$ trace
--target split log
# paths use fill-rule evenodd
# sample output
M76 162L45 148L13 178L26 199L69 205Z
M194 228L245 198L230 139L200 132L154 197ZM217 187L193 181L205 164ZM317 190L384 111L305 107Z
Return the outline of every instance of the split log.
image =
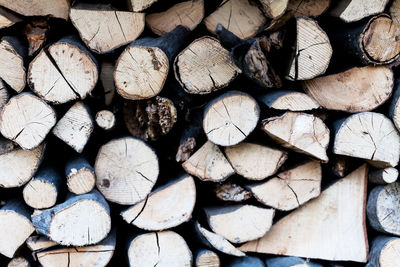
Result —
M400 155L400 138L399 134L391 121L382 114L373 112L361 112L338 121L334 124L335 136L333 147L333 153L353 157L365 159L369 161L373 165L378 168L395 167L398 163Z
M225 154L229 162L230 162L236 173L250 180L262 180L276 173L279 168L283 165L287 158L287 152L269 147L264 145L242 142L237 145L225 148Z
M308 80L316 77L324 73L328 67L333 51L328 36L314 19L303 17L296 18L296 46L295 53L291 61L287 79L292 80Z
M134 100L147 99L157 95L162 90L168 74L170 66L173 61L175 56L185 44L190 32L185 26L179 26L163 36L156 38L147 38L139 39L131 43L122 53L116 62L114 74L114 80L117 92L124 98Z
M364 67L355 67L343 72L320 77L306 81L302 83L303 88L309 96L316 100L321 106L327 109L344 111L353 113L373 110L382 104L391 96L394 80L392 70L386 67L380 66L376 67L370 66Z
M23 0L0 0L0 5L24 16L48 16L67 20L70 6L69 0L55 0L51 2L51 4L45 1L38 0L34 0L27 2Z
M65 174L67 178L67 182L68 190L73 193L78 195L83 194L90 192L94 188L96 179L95 173L94 169L85 158L81 157L77 157L69 161L68 161L65 167Z
M222 47L218 40L209 36L205 36L195 40L181 52L177 56L174 63L174 70L176 79L187 93L194 94L207 94L221 89L229 85L229 83L237 77L241 72L229 58L229 51Z
M307 260L297 257L292 257L294 256L290 257L282 257L268 258L266 261L267 266L270 267L319 267L323 267L322 265L310 262L309 262L308 258Z
M38 171L38 172L25 186L23 190L23 197L26 204L35 209L43 209L52 207L56 204L57 198L63 182L61 177L55 169L51 167L45 167Z
M204 19L204 23L207 28L210 32L215 34L216 26L220 23L227 29L233 33L240 38L247 39L256 35L261 27L266 23L266 19L260 9L257 5L253 4L248 0L228 0L221 3L217 10Z
M215 188L215 193L218 198L224 201L242 202L250 198L251 198L252 194L251 192L247 190L243 187L234 183L232 183L228 182L228 183L221 184L217 184Z
M1 78L0 79L0 111L7 103L9 99L9 94L7 88L5 84Z
M30 220L31 213L22 201L15 200L7 202L7 204L0 209L0 253L9 258L12 258L17 250L35 230Z
M396 237L382 236L377 236L372 242L372 246L370 251L370 255L368 263L365 267L373 267L378 266L382 267L397 266L400 264L400 261L397 255L400 248L400 239Z
M37 51L38 51L43 48L44 45L47 39L47 35L49 28L48 22L47 19L43 18L39 18L35 19L32 19L29 23L25 25L23 32L26 37L27 40L29 45L28 48L28 55L31 56L36 55Z
M235 247L227 240L223 237L208 230L204 228L197 222L194 223L195 230L199 237L201 242L205 245L210 247L216 249L221 252L230 255L237 256L241 257L247 255Z
M29 267L31 266L29 262L26 258L22 257L16 257L14 258L8 263L7 267Z
M0 187L9 188L15 187L19 187L23 185L29 181L36 172L43 158L45 150L45 145L43 144L32 150L24 150L20 148L13 148L9 151L0 154L0 169L2 170L0 173Z
M197 250L194 262L194 266L197 267L220 267L221 264L220 261L218 254L213 251L205 249L202 249L198 251Z
M192 31L200 24L204 16L204 0L191 0L176 4L164 12L148 14L146 17L146 25L150 28L152 32L160 36L161 36L169 32L179 25L182 25Z
M312 98L306 94L301 92L295 91L274 91L258 96L257 99L271 109L279 110L300 111L307 111L317 109L321 106Z
M333 9L330 11L330 15L339 18L345 22L353 22L358 21L364 18L383 12L387 3L390 1L386 0L373 0L369 1L357 0L350 0L346 1L341 1L337 2Z
M77 152L80 153L82 152L92 133L94 128L94 123L89 110L87 106L82 102L78 101L71 107L57 123L53 129L52 128L52 133L67 144Z
M84 99L94 88L98 79L98 65L97 61L77 38L73 36L67 36L54 43L47 47L43 48L35 58L30 63L28 71L28 83L33 92L34 92L48 102L55 104L62 104L75 99Z
M322 192L320 196L294 211L277 222L266 235L257 240L246 243L240 247L242 251L294 256L323 259L337 261L347 261L366 262L368 258L368 244L366 231L365 214L365 209L367 189L367 165L365 164L344 178L335 183ZM333 248L331 244L340 244Z
M233 243L241 243L257 239L265 235L270 229L275 212L273 209L260 208L255 206L247 205L231 205L233 206L213 207L205 208L205 212L207 216L207 220L210 227L213 231Z
M263 183L259 184L255 184L247 186L257 200L266 205L276 209L286 211L295 209L312 199L317 198L320 194L322 174L321 164L317 161L312 161L278 174L274 177Z
M400 79L395 79L394 84L393 96L389 107L389 110L388 114L389 116L392 120L395 126L399 131L400 127Z
M209 102L204 112L203 127L205 133L210 141L218 145L225 146L230 146L238 144L246 138L254 129L257 125L259 118L260 110L256 100L249 95L245 93L237 91L230 91Z
M0 29L7 28L12 26L22 21L22 19L18 16L13 13L10 12L6 9L2 7L0 7Z
M56 122L56 115L52 107L36 96L30 93L22 93L11 98L1 111L0 116L0 131L3 136L17 143L21 148L30 150L39 146Z
M177 121L177 109L171 100L165 97L155 96L157 97L146 100L136 101L124 101L123 110L123 116L125 124L129 132L134 136L146 141L150 140L155 141L161 137L169 133Z
M388 167L388 168L374 170L369 173L369 182L376 184L378 184L383 185L392 183L396 181L398 177L399 173L397 169L392 167Z
M276 19L280 17L284 14L287 9L288 3L291 1L287 0L259 0L263 12L266 16L267 17L271 19Z
M114 66L113 62L105 61L104 60L101 64L100 80L102 84L104 92L105 104L107 106L111 105L112 102L115 94L115 87L113 78Z
M230 267L250 267L248 266L255 267L265 267L265 265L262 260L258 259L260 258L249 256L245 256L247 257L236 258L228 263L227 266Z
M194 208L196 199L196 189L194 181L191 176L185 175L153 191L146 199L120 213L125 221L147 231L156 231L165 230L179 225L187 221L191 218L192 212ZM169 208L173 206L173 210Z
M128 3L130 4L129 7L133 12L140 12L146 9L159 0L127 0L129 1Z
M183 238L173 231L163 231L161 232L152 232L140 235L134 238L130 243L128 249L129 266L152 266L160 264L160 266L192 266L192 253Z
M32 217L32 222L38 232L40 232L59 244L69 246L82 246L96 244L105 238L111 230L111 220L109 207L103 196L98 191L94 190L90 193L81 195L69 195L64 203L59 204L50 209L42 210L36 210Z
M114 128L116 121L116 119L114 113L108 110L102 110L98 112L97 112L95 116L95 120L97 125L104 130L108 131Z
M326 163L328 159L326 152L329 142L329 130L322 120L316 116L304 113L297 113L289 111L281 116L268 118L262 121L262 130L268 134L272 138L283 146L297 152L306 154L316 158Z
M69 15L72 23L78 31L81 38L91 50L97 53L108 53L116 49L133 41L143 32L145 24L145 14L126 11L120 11L114 10L110 5L94 4L84 4L80 3L71 8Z
M400 1L398 0L394 0L391 5L389 11L391 17L394 23L399 24L400 24Z
M291 13L295 17L303 16L308 17L317 17L321 15L329 8L331 1L332 0L289 0L289 2L287 6L287 11Z
M125 137L119 139L113 140L107 143L100 148L98 152L95 164L96 182L97 187L107 200L113 202L124 205L133 205L145 199L150 192L158 178L159 170L158 158L154 151L144 142L138 139L131 137Z
M204 181L221 182L225 180L229 177L234 174L234 170L218 146L214 144L209 141L207 141L204 145L195 152L189 159L185 161L182 165L186 172L197 177L201 180Z
M42 235L32 235L26 240L26 244L29 249L33 252L41 251L52 247L58 246L59 245L55 242Z

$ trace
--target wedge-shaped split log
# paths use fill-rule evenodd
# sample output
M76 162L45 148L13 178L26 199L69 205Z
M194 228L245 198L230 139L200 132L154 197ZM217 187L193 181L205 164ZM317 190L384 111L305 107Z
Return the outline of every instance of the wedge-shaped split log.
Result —
M0 5L24 16L48 16L67 20L70 6L70 2L67 0L53 0L50 5L49 2L40 0L32 0L28 2L24 0L0 0Z
M289 0L287 7L287 11L293 14L293 16L297 17L301 16L310 17L317 17L324 13L329 7L331 3L331 0Z
M333 9L330 11L330 15L339 18L345 22L353 22L361 20L364 18L383 12L389 0L372 0L368 1L360 0L349 0L345 1L341 1L337 2Z
M295 91L274 91L258 96L257 99L271 109L279 110L298 111L307 111L320 108L320 105L312 98L306 94L301 92Z

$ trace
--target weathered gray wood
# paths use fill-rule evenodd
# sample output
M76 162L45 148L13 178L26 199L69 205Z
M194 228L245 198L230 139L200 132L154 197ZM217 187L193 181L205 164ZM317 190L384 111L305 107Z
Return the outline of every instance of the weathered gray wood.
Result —
M388 167L388 168L372 170L369 174L369 182L376 184L380 184L383 185L395 182L397 180L399 173L397 169L392 167Z
M0 0L0 5L5 7L11 10L24 16L49 16L57 18L61 18L67 20L68 18L68 14L70 6L70 2L67 0L55 0L51 2L51 4L45 1L38 0L34 0L27 2L23 0Z
M370 251L370 255L369 260L366 267L371 267L398 266L400 263L400 261L397 255L400 244L400 239L396 237L391 237L381 235L383 236L378 236L373 239L372 244Z
M229 267L265 267L265 266L264 262L260 259L256 257L248 256L245 257L237 258L233 260L232 260L226 265Z
M323 267L322 265L310 262L301 258L297 257L276 257L274 258L268 258L266 261L267 266L270 267L301 267L299 266L306 267Z

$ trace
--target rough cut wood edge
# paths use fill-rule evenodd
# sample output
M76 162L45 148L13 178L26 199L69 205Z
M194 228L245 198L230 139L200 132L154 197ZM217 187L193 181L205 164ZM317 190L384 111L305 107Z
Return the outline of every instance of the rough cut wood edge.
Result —
M214 192L218 199L225 201L241 202L246 200L252 197L252 193L241 186L234 183L228 182L226 183L220 184L216 184Z
M283 218L273 225L270 231L263 237L257 240L246 243L239 248L243 251L303 257L338 261L347 261L366 262L368 258L368 242L366 230L365 215L365 209L367 189L367 178L368 174L367 165L365 164L344 178L335 183L322 192L320 196L304 205ZM340 244L333 249L331 244ZM307 246L303 245L307 242Z
M159 0L128 0L130 10L131 10L134 12L140 12L146 9Z
M392 70L383 66L366 66L364 67L355 67L340 73L320 77L303 82L302 86L306 93L324 108L332 110L336 110L354 113L373 110L389 99L392 93L394 79Z
M330 132L328 128L321 119L313 115L304 113L297 113L289 111L280 116L268 118L262 121L262 130L268 134L272 138L283 146L292 149L297 152L306 154L316 158L324 162L328 162L328 158L326 152L326 150L329 144Z
M274 91L264 94L257 96L257 99L268 107L272 109L278 110L301 111L307 111L317 109L321 107L315 100L306 94L302 92L285 90L286 91Z
M108 131L114 128L116 121L116 119L114 113L108 110L101 110L96 113L95 118L96 124L102 129L106 131Z
M298 257L288 256L290 257L278 257L268 258L266 259L266 263L268 267L317 267L323 267L322 265L310 262L307 258L306 260Z
M160 36L161 36L174 29L177 25L182 25L186 27L191 31L195 29L201 22L204 16L204 0L191 0L176 4L167 10L159 13L154 13L146 15L146 25L150 28L152 32Z
M21 257L15 257L8 263L7 267L29 267L31 266L28 260L24 257L20 256Z
M79 3L71 8L69 16L72 23L78 31L81 38L90 49L95 52L101 54L110 52L135 40L143 32L145 25L145 13L140 13L114 10L114 9L107 5L97 4L85 4Z
M24 16L48 16L67 20L70 6L69 0L53 0L50 5L47 1L37 0L32 0L28 2L24 0L0 0L0 5Z
M388 167L388 168L374 170L369 173L369 182L376 184L384 185L387 184L391 183L396 182L396 181L398 177L399 173L397 169L392 167Z
M271 19L277 19L283 15L286 11L288 6L289 0L259 0L260 5L261 3L261 8L266 17L270 18Z
M12 26L17 23L21 22L22 20L20 17L10 12L6 9L2 7L0 7L0 29L7 28Z
M83 194L90 192L94 188L96 179L95 173L94 169L84 157L76 157L66 163L65 168L65 175L67 179L67 186L69 191L73 193L78 195Z
M332 0L289 0L289 2L287 6L287 11L291 13L292 13L293 16L297 17L301 16L312 17L317 17L323 14L329 8L331 1Z
M188 175L184 176L172 181L165 185L156 189L146 199L127 209L120 213L121 215L126 222L134 225L139 228L149 231L156 231L165 230L179 225L189 220L192 215L196 200L196 189L194 181L192 177Z
M395 167L398 163L400 155L400 136L392 122L382 114L373 112L362 112L350 116L341 120L335 122L333 126L334 134L333 153L347 156L360 158L368 160L373 165L378 168Z
M209 141L207 141L204 145L197 150L189 159L185 161L182 165L186 172L197 177L201 180L204 181L221 182L225 180L229 177L234 174L234 170L231 165L222 152L218 146L214 144Z
M369 260L366 267L387 266L398 266L400 263L400 261L397 255L400 244L400 239L396 237L382 236L378 236L373 239L372 244L370 251L370 255Z
M32 235L26 240L26 244L29 249L33 252L37 251L41 251L48 248L57 246L57 243L53 241L42 235Z
M345 22L353 22L358 21L369 16L377 14L383 12L387 3L390 1L388 0L372 0L368 1L360 0L349 0L347 1L339 1L329 13L331 16L339 18Z

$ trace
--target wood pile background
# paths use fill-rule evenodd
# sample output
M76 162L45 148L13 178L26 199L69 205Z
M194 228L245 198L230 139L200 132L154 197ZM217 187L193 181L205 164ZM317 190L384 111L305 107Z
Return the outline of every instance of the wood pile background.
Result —
M283 267L296 266L343 266L400 267L400 190L398 166L400 155L400 0L176 0L172 1L142 0L0 0L0 266L24 267L29 266L57 267L90 266L196 266L200 267L219 266Z

